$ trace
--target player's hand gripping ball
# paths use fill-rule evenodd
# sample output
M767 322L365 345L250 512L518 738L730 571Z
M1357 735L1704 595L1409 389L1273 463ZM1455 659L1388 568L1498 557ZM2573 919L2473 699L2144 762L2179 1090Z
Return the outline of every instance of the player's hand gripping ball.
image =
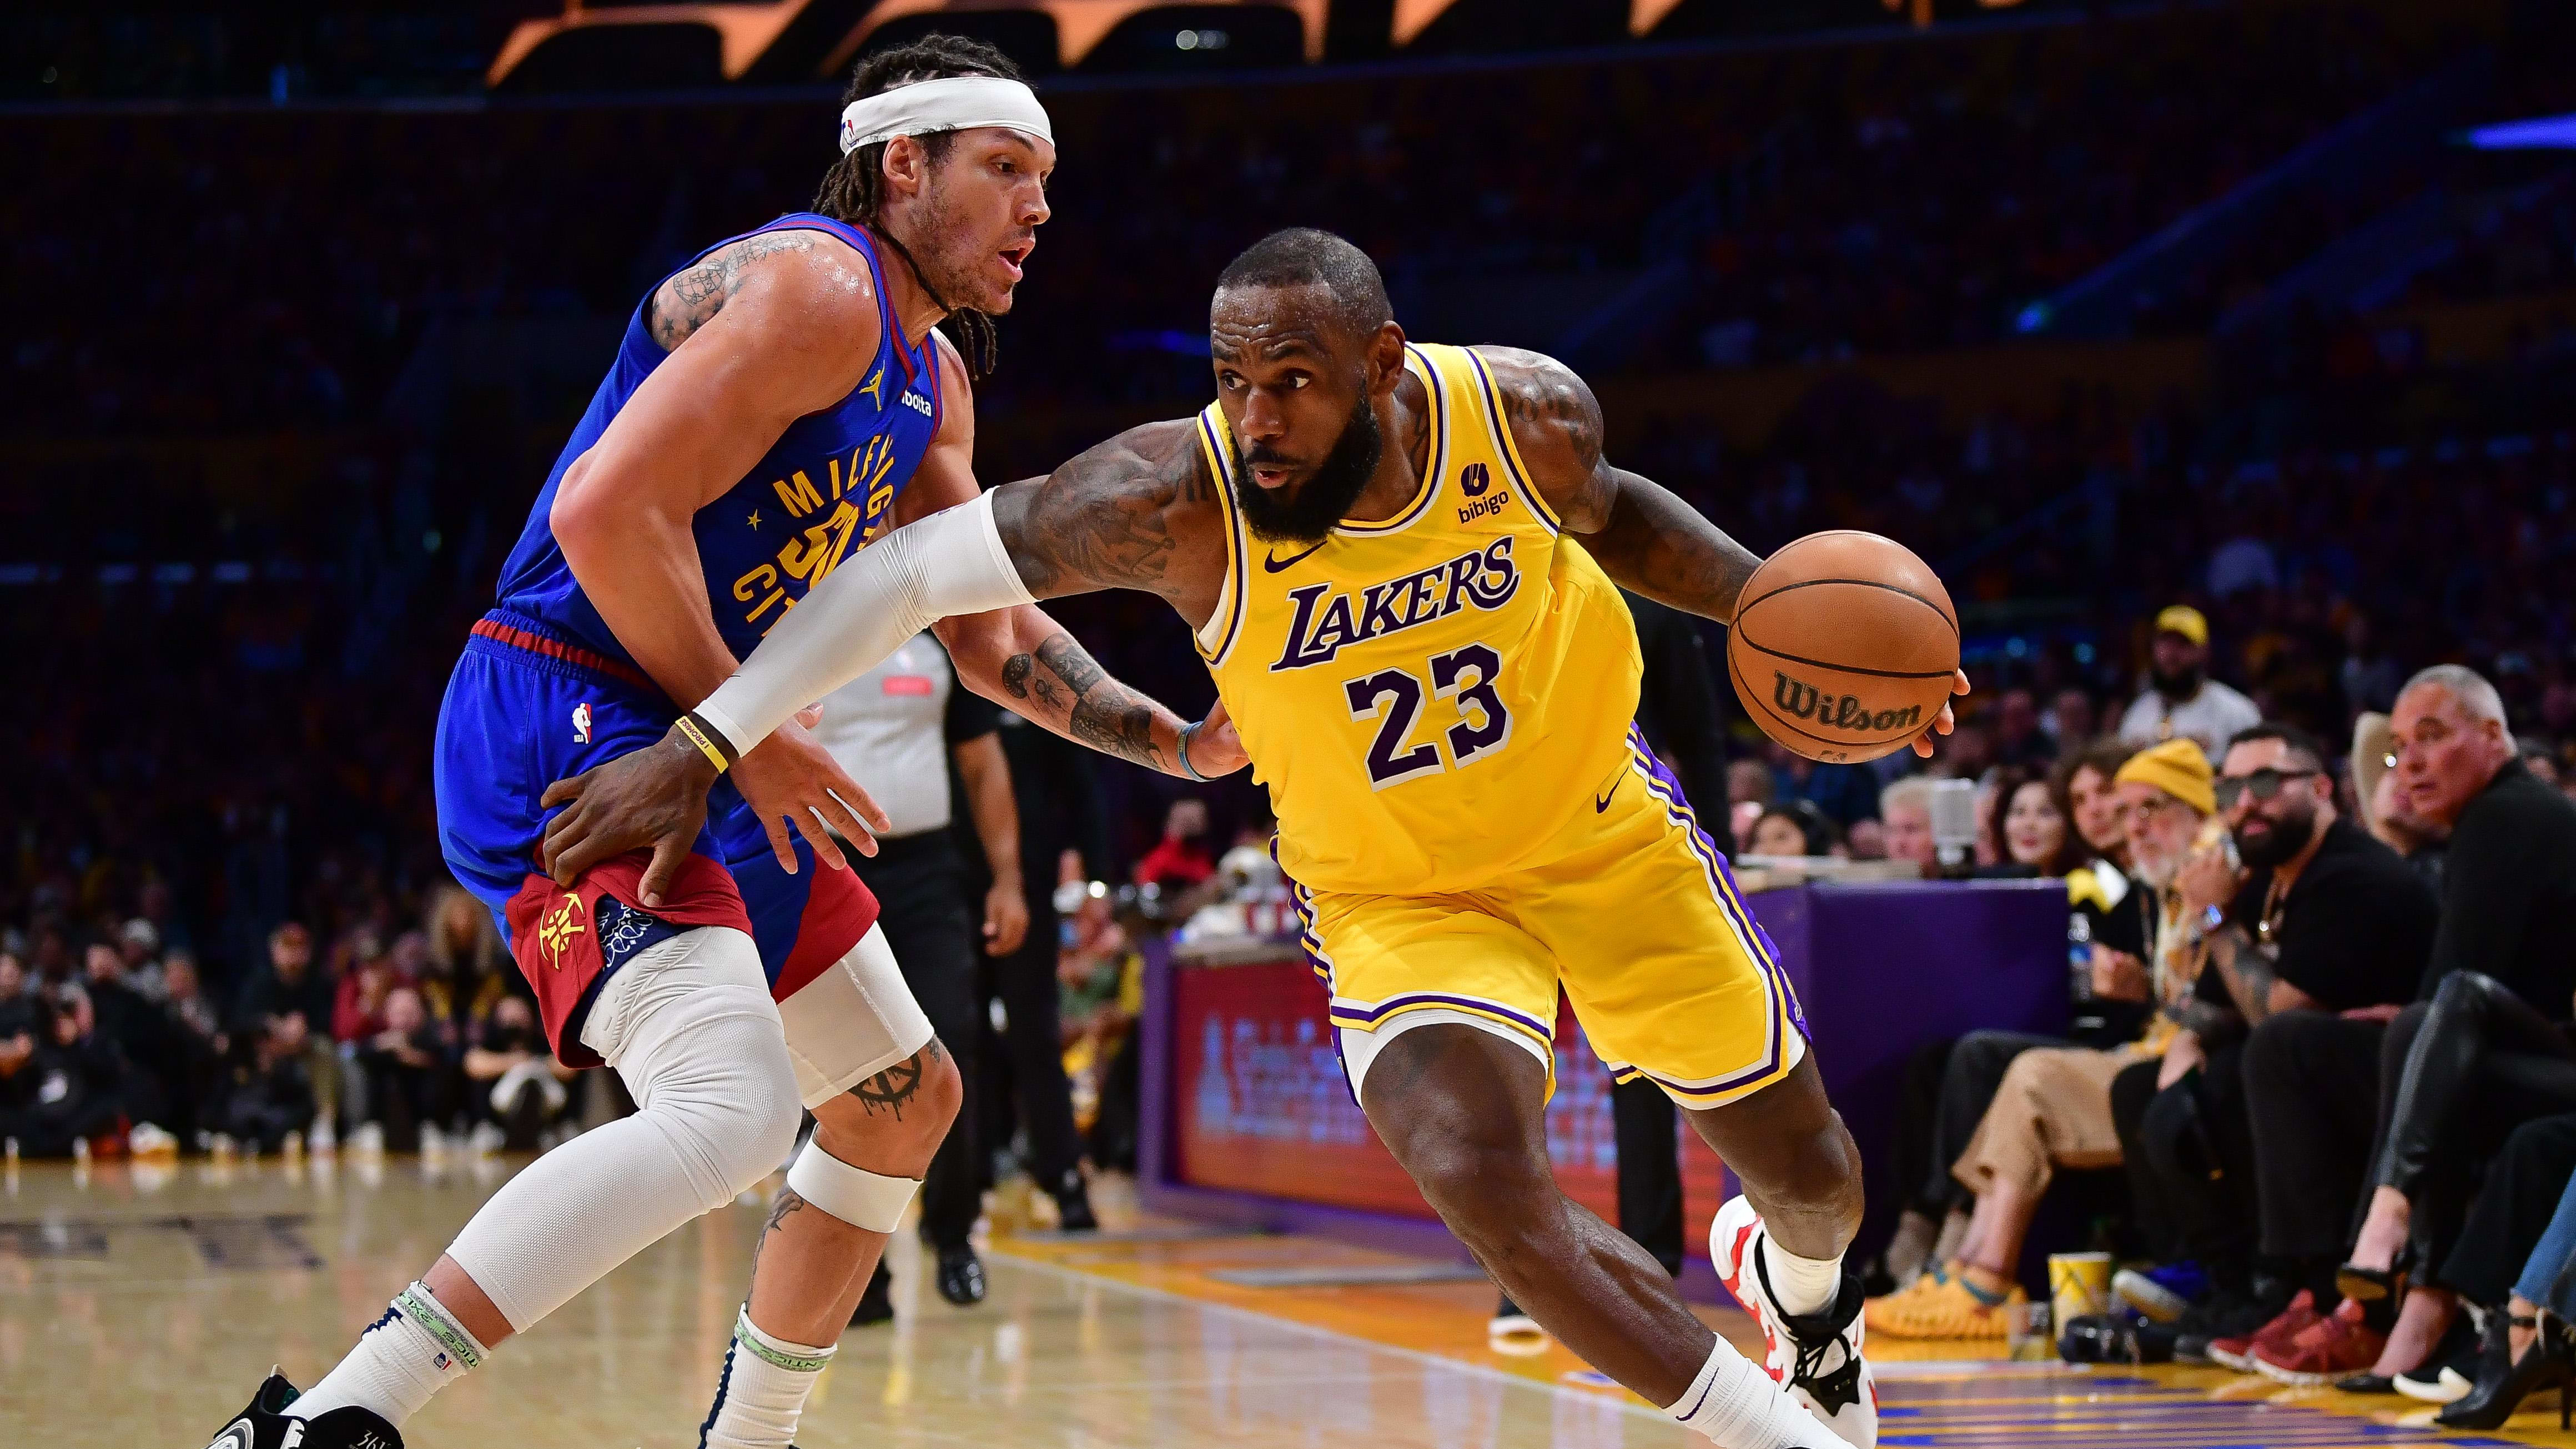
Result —
M1934 727L1952 694L1961 656L1957 615L1944 585L1919 557L1895 541L1863 531L1830 531L1797 539L1764 560L1743 589L1727 648L1729 674L1750 716L1768 736L1799 755L1823 762L1850 763L1872 760L1908 746Z

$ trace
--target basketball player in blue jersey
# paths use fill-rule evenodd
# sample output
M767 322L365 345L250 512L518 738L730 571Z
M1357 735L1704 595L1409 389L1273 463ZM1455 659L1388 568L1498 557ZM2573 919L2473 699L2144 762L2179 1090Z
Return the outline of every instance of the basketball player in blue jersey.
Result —
M663 737L687 702L705 698L814 584L890 528L976 497L967 366L934 325L950 318L983 355L1044 219L1054 151L1046 113L999 52L938 36L861 64L817 206L705 251L648 295L504 567L498 606L475 625L441 711L434 769L445 860L498 917L561 1060L617 1069L640 1110L537 1159L488 1201L424 1278L405 1289L341 1364L301 1397L276 1375L213 1441L221 1449L401 1449L400 1426L436 1392L648 1244L760 1182L793 1148L800 1103L818 1118L755 1249L752 1285L698 1442L702 1449L781 1449L958 1107L961 1084L875 927L876 903L845 865L828 831L871 851L879 812L855 787L808 815L795 792L830 757L794 724L735 758L704 828L659 854L667 886L643 890L644 852L603 862L560 885L540 872L537 852L556 782ZM1189 725L1113 680L1043 612L1019 606L941 624L961 679L1041 724L1144 765L1201 778L1239 767L1242 751L1222 716Z

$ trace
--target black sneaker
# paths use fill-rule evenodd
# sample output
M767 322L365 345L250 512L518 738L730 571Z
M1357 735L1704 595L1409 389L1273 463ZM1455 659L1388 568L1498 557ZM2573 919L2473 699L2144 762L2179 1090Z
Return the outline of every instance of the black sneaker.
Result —
M299 1390L274 1370L242 1412L217 1432L207 1449L310 1449L402 1449L403 1441L398 1431L378 1414L355 1406L344 1406L309 1420L291 1417L284 1411L299 1397Z
M963 1307L980 1303L987 1297L987 1282L984 1268L971 1246L940 1250L937 1257L936 1284L941 1296L952 1304Z
M880 1261L854 1310L850 1323L853 1328L866 1327L890 1321L896 1316L890 1300L891 1273Z
M1066 1185L1054 1194L1059 1210L1059 1230L1067 1233L1098 1231L1099 1222L1087 1195L1087 1187L1077 1172L1068 1172Z

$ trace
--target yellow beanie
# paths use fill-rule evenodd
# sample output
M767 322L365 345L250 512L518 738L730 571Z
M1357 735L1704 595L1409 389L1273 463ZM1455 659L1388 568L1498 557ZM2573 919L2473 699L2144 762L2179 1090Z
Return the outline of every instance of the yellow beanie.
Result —
M2115 777L2115 783L2139 782L2151 785L2193 806L2202 815L2216 813L2212 768L2200 744L2188 738L2174 738L2137 753L2121 766Z

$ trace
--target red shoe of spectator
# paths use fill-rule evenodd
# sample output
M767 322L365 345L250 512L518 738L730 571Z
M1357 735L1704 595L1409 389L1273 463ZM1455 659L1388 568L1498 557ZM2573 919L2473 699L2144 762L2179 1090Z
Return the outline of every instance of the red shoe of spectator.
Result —
M2259 1348L2275 1348L2285 1353L2297 1337L2323 1320L2324 1316L2316 1310L2313 1292L2301 1290L2284 1311L2250 1335L2213 1340L2207 1352L2213 1361L2241 1373L2256 1372L2254 1356Z
M2363 1303L2346 1299L2331 1316L2324 1317L2284 1345L2257 1346L2252 1355L2256 1371L2279 1382L2296 1386L2327 1385L2348 1375L2368 1371L2386 1347L2386 1335L2365 1326Z

